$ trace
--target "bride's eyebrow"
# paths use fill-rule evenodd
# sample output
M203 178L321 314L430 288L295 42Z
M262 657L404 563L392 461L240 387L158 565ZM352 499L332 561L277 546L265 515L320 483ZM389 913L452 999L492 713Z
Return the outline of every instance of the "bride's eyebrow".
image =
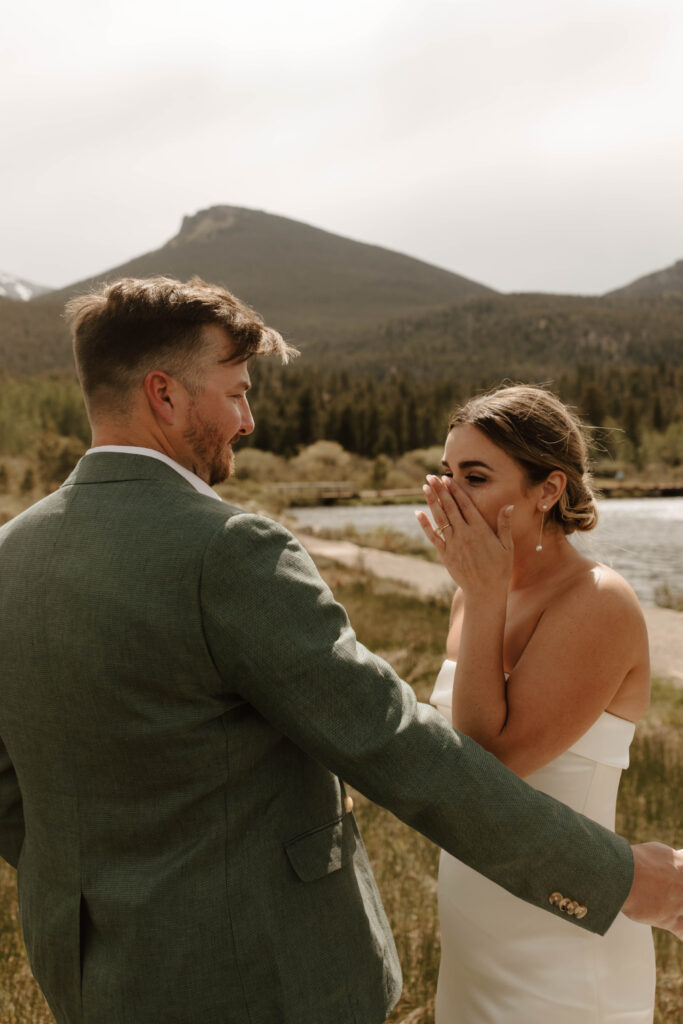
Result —
M481 460L465 460L458 463L459 469L464 470L469 468L480 467L484 468L492 472L494 472L493 468ZM442 466L450 470L449 463L443 459L441 461Z

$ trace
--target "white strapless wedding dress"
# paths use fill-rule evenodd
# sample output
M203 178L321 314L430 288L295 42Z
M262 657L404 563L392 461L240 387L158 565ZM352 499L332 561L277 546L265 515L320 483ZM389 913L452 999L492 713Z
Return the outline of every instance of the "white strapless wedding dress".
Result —
M582 930L518 899L442 850L438 884L441 937L441 959L436 1000L436 1024L652 1024L654 1011L655 967L651 930L620 914L604 937ZM571 748L525 780L530 784L613 830L618 786L622 769L629 766L628 750L636 726L605 711L595 723ZM438 676L430 701L451 721L451 693L456 663L446 660Z

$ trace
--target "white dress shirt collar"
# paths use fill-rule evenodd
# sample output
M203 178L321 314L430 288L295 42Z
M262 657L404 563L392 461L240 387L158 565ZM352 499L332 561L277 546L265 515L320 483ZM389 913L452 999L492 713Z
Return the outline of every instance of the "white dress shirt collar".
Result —
M157 450L144 447L111 445L103 445L88 449L85 455L107 452L139 455L154 458L168 465L183 477L199 492L220 501L223 499L203 480L193 472L187 469L165 454Z

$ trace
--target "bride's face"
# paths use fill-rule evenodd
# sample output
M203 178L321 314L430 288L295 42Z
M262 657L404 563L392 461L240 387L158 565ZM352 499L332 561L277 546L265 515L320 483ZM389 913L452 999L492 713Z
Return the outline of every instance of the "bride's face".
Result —
M512 504L516 507L513 519L513 538L517 544L527 533L536 535L540 518L538 507L542 499L543 485L530 485L522 467L474 426L469 423L453 427L446 440L443 460L444 476L451 476L463 487L493 530L497 528L498 515L501 507Z

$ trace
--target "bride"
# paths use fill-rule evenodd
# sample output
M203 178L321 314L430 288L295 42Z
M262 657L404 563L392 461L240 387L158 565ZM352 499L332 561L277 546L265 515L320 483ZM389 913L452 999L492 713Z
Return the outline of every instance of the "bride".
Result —
M430 699L448 719L534 786L613 829L617 789L637 720L646 712L649 699L648 642L642 614L632 589L616 572L580 553L568 540L568 533L593 529L598 518L587 470L587 451L579 423L557 397L540 388L514 385L471 400L453 417L445 444L443 479L430 476L424 489L432 518L418 512L420 523L459 587L453 600L447 655ZM442 851L438 875L442 954L436 1001L436 1024L650 1024L654 1011L654 954L650 929L620 915L603 938L560 920L565 915L586 916L580 893L552 894L556 918L518 900Z

